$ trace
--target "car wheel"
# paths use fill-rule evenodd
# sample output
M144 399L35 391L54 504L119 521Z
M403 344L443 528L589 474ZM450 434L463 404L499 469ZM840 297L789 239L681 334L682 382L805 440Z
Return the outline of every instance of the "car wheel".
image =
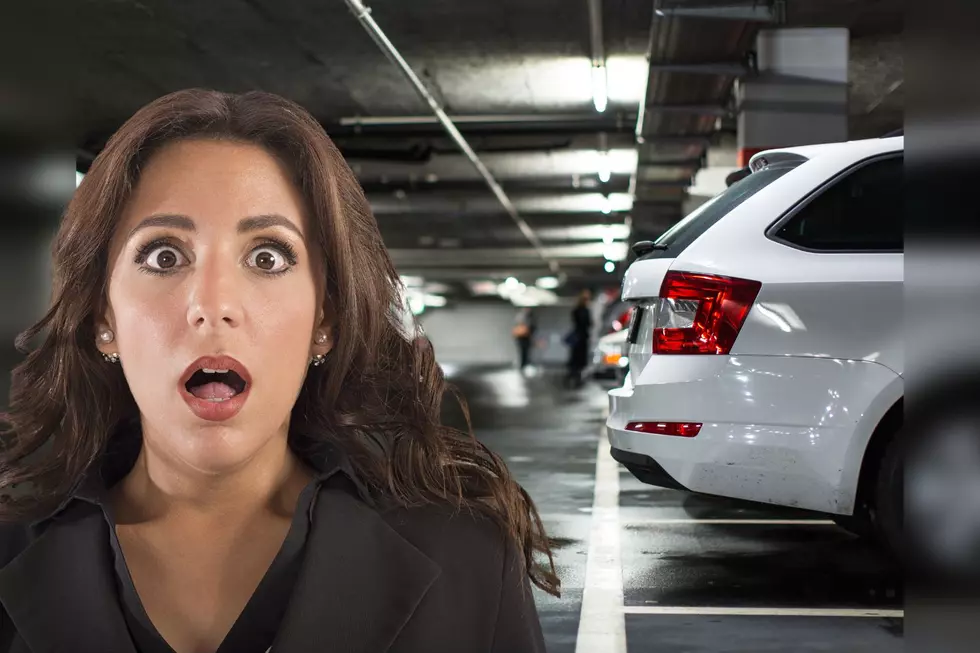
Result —
M907 543L904 537L903 516L904 496L903 465L905 454L905 436L900 430L887 445L882 455L875 480L873 499L870 509L871 525L876 538L897 561L907 561Z
M876 530L869 516L856 514L854 515L831 515L831 519L841 528L859 537L871 540L876 539Z

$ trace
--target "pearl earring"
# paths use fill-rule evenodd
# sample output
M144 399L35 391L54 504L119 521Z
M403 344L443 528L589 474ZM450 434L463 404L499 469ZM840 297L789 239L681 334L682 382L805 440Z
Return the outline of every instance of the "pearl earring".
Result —
M102 343L109 344L114 340L114 333L109 329L105 329L100 332L99 337Z
M327 340L327 334L321 331L316 334L315 339L315 344L325 344Z
M310 360L310 364L315 367L318 367L324 363L326 357L325 354L317 354L312 356Z

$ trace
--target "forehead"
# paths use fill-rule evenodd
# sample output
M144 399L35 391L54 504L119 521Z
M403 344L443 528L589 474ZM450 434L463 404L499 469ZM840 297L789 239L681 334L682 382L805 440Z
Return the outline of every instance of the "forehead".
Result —
M276 213L285 216L302 229L303 225L302 201L285 168L279 161L260 146L232 141L194 139L172 142L158 150L141 169L140 177L123 213L123 223L134 223L152 214L181 214L193 218L200 228L217 223L235 223L243 217Z

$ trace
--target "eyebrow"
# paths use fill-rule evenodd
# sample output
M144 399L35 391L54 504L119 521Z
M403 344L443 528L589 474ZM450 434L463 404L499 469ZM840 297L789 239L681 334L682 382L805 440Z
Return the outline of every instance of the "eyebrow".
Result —
M185 231L196 232L196 226L193 219L185 215L166 214L162 215L153 215L144 219L132 229L129 235L131 237L140 230L152 227L169 227Z
M283 216L278 214L266 214L247 217L240 220L237 226L237 232L241 234L276 226L282 227L292 231L301 238L303 238L301 231L294 223ZM196 225L193 219L185 215L173 214L151 215L143 220L130 232L130 237L140 230L152 227L168 227L190 232L196 232Z
M245 233L275 226L282 227L292 231L302 239L303 235L300 230L293 222L281 215L277 214L264 214L266 215L250 216L239 221L237 229L238 233Z

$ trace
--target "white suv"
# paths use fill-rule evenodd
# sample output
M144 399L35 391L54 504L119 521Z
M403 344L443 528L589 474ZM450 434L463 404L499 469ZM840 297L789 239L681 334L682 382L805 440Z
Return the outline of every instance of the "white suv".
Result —
M611 391L608 427L613 456L642 481L659 486L824 512L856 532L874 530L892 544L901 538L902 479L899 440L904 392L902 323L903 269L903 137L766 151L751 158L751 173L674 226L654 243L639 243L633 247L639 256L626 273L622 295L635 305L627 344L630 372L623 387Z

